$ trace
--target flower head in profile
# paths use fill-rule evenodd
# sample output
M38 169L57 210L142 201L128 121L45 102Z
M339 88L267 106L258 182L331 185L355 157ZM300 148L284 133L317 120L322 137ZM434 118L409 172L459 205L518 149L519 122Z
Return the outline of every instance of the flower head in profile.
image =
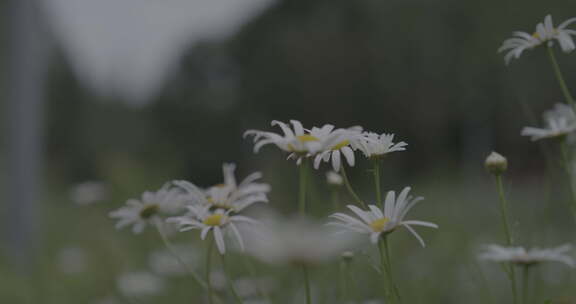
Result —
M297 164L300 164L304 158L315 156L321 152L334 149L339 151L344 147L348 145L347 141L351 130L339 129L334 130L334 126L328 124L319 128L305 129L299 121L295 120L290 120L291 126L279 121L272 121L272 126L278 126L282 129L283 135L271 132L255 130L249 130L244 133L244 136L254 135L254 152L258 152L263 145L273 144L283 151L290 153L288 159L297 159Z
M335 226L360 233L368 234L372 243L376 244L381 236L392 232L399 227L405 227L420 243L424 247L425 243L418 233L414 230L412 226L421 226L435 228L439 228L436 224L428 222L416 220L403 220L408 212L419 202L424 199L421 197L413 197L409 195L411 187L405 187L397 197L395 191L389 191L387 195L382 210L374 205L370 205L368 210L363 210L353 205L346 206L355 214L355 217L342 213L336 213L329 216L337 221L330 222L329 225Z
M143 193L141 199L130 199L126 202L126 206L120 208L109 213L109 216L118 220L115 228L120 229L126 226L132 225L133 232L137 234L142 232L147 225L161 223L160 219L163 217L173 215L182 210L183 210L186 198L182 190L173 188L166 185L156 192L147 191Z
M248 217L239 215L232 215L231 210L219 209L212 211L209 205L205 206L195 205L191 205L186 207L188 211L184 216L168 218L168 221L177 224L181 232L196 229L201 230L201 240L206 239L208 233L212 232L218 251L222 254L226 253L225 236L229 235L235 238L241 250L244 251L244 241L237 225L241 223L254 225L259 223L257 221Z
M546 111L543 116L545 124L544 128L524 127L521 132L521 135L526 136L530 136L532 141L549 138L564 138L568 135L576 130L576 116L572 107L562 103L557 103L552 110Z
M214 209L221 209L230 210L237 213L248 207L255 203L262 202L268 202L267 194L270 190L270 185L263 183L255 182L263 176L260 172L255 172L249 175L238 184L235 177L236 164L225 164L222 169L223 170L224 182L206 189L201 189L189 182L185 181L172 181L173 184L185 190L188 194L190 202L205 206L209 206Z
M553 46L554 41L558 42L563 52L571 52L576 48L573 40L572 35L576 35L576 31L565 28L576 21L576 18L571 18L554 27L551 16L547 15L543 22L537 24L536 29L532 34L520 31L513 32L513 37L505 40L502 45L498 50L498 52L508 52L504 57L507 64L513 59L518 59L525 50L534 48L545 43L550 47Z
M394 134L379 134L371 132L365 132L362 139L357 142L357 148L362 151L364 155L368 158L375 157L383 157L389 153L401 151L405 151L408 144L402 141L400 142L394 143Z
M323 225L319 224L307 219L298 218L287 220L275 220L267 222L263 225L246 231L247 242L249 245L248 253L264 262L272 264L314 265L334 259L338 258L342 253L355 243L355 239L353 235L338 235Z
M284 134L279 134L267 131L253 130L247 130L244 134L244 136L254 135L254 152L257 153L260 149L262 147L269 144L273 144L283 151L298 154L314 154L321 150L322 146L320 139L313 136L306 131L300 121L294 120L289 120L293 127L286 123L275 120L271 122L271 126L279 126Z
M496 245L488 245L485 249L479 256L480 259L498 262L508 262L520 265L530 266L545 262L559 262L567 265L574 268L576 265L573 258L568 253L573 250L571 245L567 244L553 248L538 248L526 249L523 247L508 247Z
M352 148L361 137L362 127L353 127L346 129L334 129L334 125L325 125L320 128L314 127L310 130L310 134L316 138L319 138L323 145L323 150L314 156L314 168L317 170L322 162L331 162L334 171L339 172L343 157L351 168L355 165L355 156Z

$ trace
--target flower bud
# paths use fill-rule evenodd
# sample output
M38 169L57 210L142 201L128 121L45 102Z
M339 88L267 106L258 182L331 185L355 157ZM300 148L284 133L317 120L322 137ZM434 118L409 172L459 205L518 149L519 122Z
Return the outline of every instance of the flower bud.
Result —
M506 171L508 166L508 163L506 158L500 154L495 152L493 152L486 158L485 163L485 168L491 173L495 175L500 175Z
M354 257L354 253L351 251L344 251L341 255L342 260L344 260L346 262L350 262Z
M329 185L340 186L343 184L343 179L341 175L333 171L330 171L326 173L327 182Z

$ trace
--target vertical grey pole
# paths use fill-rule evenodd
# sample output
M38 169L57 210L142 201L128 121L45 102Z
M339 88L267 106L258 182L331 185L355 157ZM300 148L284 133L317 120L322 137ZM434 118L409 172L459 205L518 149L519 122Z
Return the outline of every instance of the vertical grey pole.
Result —
M39 212L38 208L41 202L41 175L43 148L43 112L45 71L47 66L47 39L42 30L39 11L35 0L10 0L8 8L8 41L6 101L6 137L7 148L5 186L6 199L3 205L3 227L6 252L20 267L21 271L26 271L38 243Z

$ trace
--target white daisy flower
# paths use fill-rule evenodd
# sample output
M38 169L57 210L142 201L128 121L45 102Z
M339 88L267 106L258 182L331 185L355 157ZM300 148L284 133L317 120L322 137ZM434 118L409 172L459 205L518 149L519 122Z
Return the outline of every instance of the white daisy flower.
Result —
M538 264L544 262L558 262L563 263L571 267L575 267L576 265L573 258L568 254L572 249L572 245L567 244L553 248L533 248L528 250L523 247L507 247L496 245L488 245L483 253L479 255L480 259L498 262L508 262L520 265L524 265L528 266Z
M279 126L282 130L284 134L282 135L276 133L256 130L247 130L244 134L245 137L249 135L254 135L254 152L257 153L263 145L273 144L282 150L287 152L301 154L315 153L321 150L322 146L320 139L311 135L305 130L300 121L294 120L289 120L293 127L291 128L288 124L275 120L271 122L271 126Z
M141 297L152 296L161 293L165 289L166 285L163 279L148 272L129 272L131 273L126 273L118 277L116 283L117 287L121 293L125 296L130 297Z
M173 184L187 191L192 202L205 206L207 205L213 208L231 210L236 213L255 203L262 202L268 202L267 194L270 190L270 185L263 183L256 183L255 181L263 177L260 172L256 172L249 175L238 185L234 173L236 166L235 164L223 164L224 183L211 187L205 190L200 189L190 182L184 181L174 181Z
M160 223L159 219L164 216L173 215L179 211L183 210L186 198L181 189L170 188L166 186L155 192L146 191L142 195L142 199L131 199L127 201L125 206L109 213L109 217L118 219L116 226L117 230L127 226L132 225L133 232L137 234L141 233L147 225Z
M375 157L381 157L389 153L401 151L405 151L408 144L402 141L397 143L393 142L395 134L388 134L384 133L379 135L379 134L371 132L363 132L363 138L356 143L358 149L362 151L366 158Z
M256 130L247 130L243 136L254 135L254 152L257 153L262 146L269 144L273 144L282 150L290 153L288 159L296 159L299 166L303 158L313 156L323 151L328 150L336 146L340 143L347 139L344 128L332 131L334 127L331 125L325 125L320 128L315 127L310 130L304 128L300 122L296 120L291 120L292 128L289 125L279 121L272 121L273 126L278 125L282 130L284 134L282 135L276 133Z
M507 64L514 58L518 59L525 50L534 48L545 43L550 47L553 46L554 40L558 41L563 52L571 52L576 48L573 39L570 35L576 35L576 31L570 29L566 29L566 27L576 21L576 18L570 18L562 23L557 27L554 28L551 15L547 15L542 23L537 24L535 32L532 34L520 31L513 32L513 37L505 40L502 45L498 50L498 52L509 51L505 56L505 60Z
M530 136L532 141L549 138L563 138L576 130L576 116L572 107L562 103L557 103L552 110L546 111L543 116L545 124L545 128L524 127L521 132L521 136Z
M259 222L246 216L236 215L231 215L231 209L226 210L222 209L217 209L210 212L210 206L204 206L193 205L187 206L188 212L185 216L168 218L168 221L175 223L179 226L180 231L186 231L194 229L201 229L201 238L203 241L211 230L215 241L220 254L224 254L226 250L224 236L228 234L232 234L240 246L240 250L244 251L244 242L237 224L241 223L254 224L258 224Z
M337 222L330 222L329 225L340 227L360 233L365 233L370 235L370 241L375 245L381 236L390 233L400 226L406 228L409 232L413 234L423 247L425 247L425 243L418 233L411 227L412 225L439 228L436 224L428 222L415 220L403 220L410 209L424 198L418 197L414 198L408 195L411 187L405 187L397 197L394 191L389 191L386 197L383 210L374 205L369 205L369 211L363 210L353 205L346 206L358 217L353 217L343 213L334 213L330 217L335 218Z
M338 258L342 253L355 243L355 239L352 234L342 235L337 235L324 226L305 219L295 219L293 220L277 220L271 221L261 226L246 230L247 243L249 248L248 253L264 262L272 264L314 265L334 259Z
M361 137L362 127L353 127L346 129L334 129L334 126L327 124L320 128L314 127L310 130L310 135L316 138L319 138L325 149L317 154L314 159L314 168L318 169L321 162L332 162L333 170L337 172L340 170L342 154L350 167L355 166L355 157L352 147Z

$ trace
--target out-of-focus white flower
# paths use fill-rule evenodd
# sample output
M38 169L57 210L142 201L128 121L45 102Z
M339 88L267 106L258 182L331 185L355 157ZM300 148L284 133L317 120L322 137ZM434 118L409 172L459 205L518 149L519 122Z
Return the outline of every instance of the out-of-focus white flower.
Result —
M58 255L58 264L61 271L65 273L72 274L84 272L86 269L86 259L85 252L82 248L76 247L66 247L61 249Z
M551 16L547 15L543 22L537 24L535 32L532 34L526 32L518 31L513 32L513 37L505 40L502 45L498 50L498 52L508 51L504 58L507 64L513 59L518 59L525 50L534 48L545 43L550 47L553 46L554 40L558 41L563 52L571 52L576 48L573 39L570 35L576 35L576 31L570 29L566 29L566 27L576 21L576 18L571 18L561 23L558 27L554 27Z
M439 228L436 224L428 222L415 220L403 220L410 209L424 198L418 197L414 198L408 195L411 188L406 186L401 192L397 198L394 191L389 191L386 197L382 210L374 205L370 205L368 210L363 210L353 205L346 206L358 217L353 217L343 213L335 213L330 216L338 221L328 223L330 225L340 227L360 233L366 233L370 235L370 240L373 244L377 243L381 235L390 233L400 226L405 228L414 235L423 247L425 247L424 241L415 230L411 227L412 225Z
M199 204L203 206L210 206L213 208L231 210L234 212L240 212L245 208L255 203L262 202L268 202L267 194L270 190L270 185L263 183L254 182L262 177L261 172L256 172L249 175L239 184L237 184L234 173L236 166L235 164L223 164L224 183L213 186L205 190L199 188L190 182L184 181L174 181L173 184L187 191L191 202Z
M295 220L275 220L265 224L246 231L247 245L249 243L247 252L257 258L267 263L276 264L297 264L312 265L321 263L339 257L343 251L347 249L354 244L356 239L350 234L336 234L323 225L318 224L305 219L297 219Z
M508 262L520 265L533 265L545 262L558 262L563 263L571 267L575 267L576 266L573 258L568 254L572 249L571 245L567 244L553 248L533 248L528 250L523 247L506 247L492 244L487 246L484 251L484 252L479 255L480 259L498 262Z
M310 131L310 135L324 143L329 142L334 143L330 145L324 144L324 150L317 154L314 159L314 168L318 169L321 162L332 162L333 170L337 172L340 170L342 154L350 167L355 166L355 156L352 147L361 137L362 127L353 127L346 129L334 129L334 125L325 125L321 128L313 127ZM334 137L339 140L334 141Z
M374 157L381 157L389 153L406 150L407 143L401 142L393 143L395 134L379 134L371 132L364 132L363 136L360 140L356 142L356 147L363 152L363 153L367 158Z
M334 126L330 125L325 125L320 128L315 127L311 130L305 129L299 121L291 119L292 129L288 124L274 120L271 126L278 126L283 130L283 135L271 132L255 130L247 130L244 134L245 137L250 135L254 135L254 152L257 153L263 145L273 144L283 151L290 153L288 159L297 159L297 164L300 164L303 158L314 156L323 151L330 150L347 140L350 131L342 129L333 130ZM341 147L338 150L348 144Z
M328 171L326 175L327 181L327 182L329 185L340 186L343 184L343 179L341 175L336 172L332 171Z
M165 283L163 279L148 272L142 272L131 272L123 274L117 278L117 287L120 292L124 295L128 297L140 297L151 296L156 295L162 292L165 288Z
M561 103L557 103L554 108L545 112L543 116L545 124L545 128L524 127L521 132L521 135L526 136L530 136L532 141L548 138L563 138L576 130L576 115L573 108L571 106Z
M70 191L69 195L71 200L75 203L81 205L87 205L102 201L106 199L109 193L108 188L104 183L95 181L88 181L75 185Z
M507 170L508 164L507 160L505 157L498 153L493 151L490 154L486 159L485 162L485 168L491 173L497 175L499 175L503 173Z
M242 235L236 224L244 223L254 225L260 223L255 220L245 216L230 214L231 210L217 209L210 212L210 206L202 206L193 205L187 206L188 212L184 216L168 218L168 221L175 223L179 226L181 232L196 229L201 230L201 238L203 241L211 230L218 249L221 254L225 254L226 248L224 238L225 234L232 234L240 246L240 250L244 251L244 243Z
M110 212L109 216L118 219L116 226L117 230L133 224L132 229L134 233L141 233L148 224L153 224L160 223L160 218L164 216L173 215L182 210L185 204L186 198L181 189L170 188L166 186L155 192L146 191L142 195L142 199L130 199L126 202L126 206L120 208L114 211Z
M151 270L156 274L167 276L180 276L187 275L188 271L183 266L170 251L164 249L160 250L154 251L149 255L148 262ZM174 245L173 248L181 260L188 265L197 265L199 260L199 254L196 248L190 245L185 245Z

